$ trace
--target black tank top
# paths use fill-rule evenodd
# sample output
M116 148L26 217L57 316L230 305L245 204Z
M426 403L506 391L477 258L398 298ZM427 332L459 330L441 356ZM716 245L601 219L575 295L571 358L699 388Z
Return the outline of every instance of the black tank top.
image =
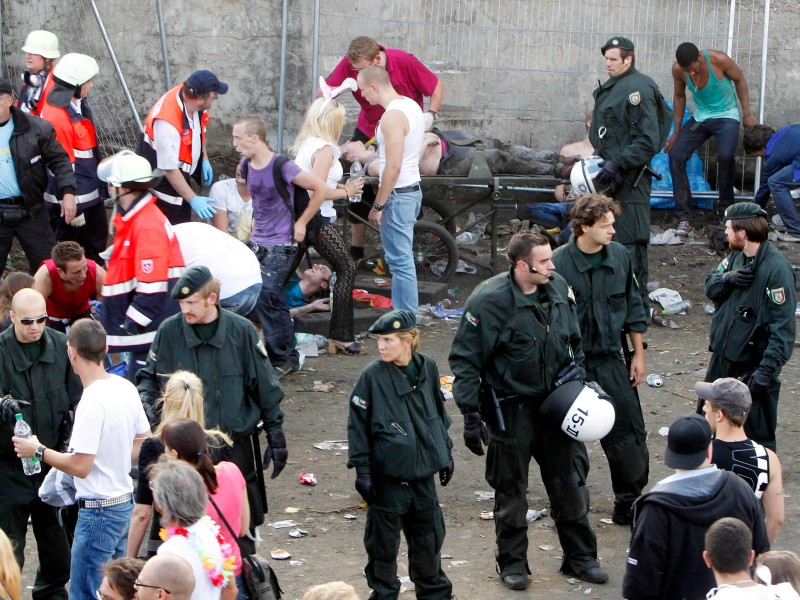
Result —
M757 498L761 499L764 490L769 482L769 459L766 449L761 445L751 440L732 442L727 442L715 439L713 443L713 461L718 468L733 472L745 481L753 490Z

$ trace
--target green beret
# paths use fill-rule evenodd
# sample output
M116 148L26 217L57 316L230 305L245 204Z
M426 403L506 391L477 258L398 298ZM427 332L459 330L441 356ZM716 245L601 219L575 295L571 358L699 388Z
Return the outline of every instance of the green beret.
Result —
M171 294L171 298L180 300L184 299L192 295L208 283L212 279L212 275L209 269L204 266L197 266L189 269L182 275L173 288Z
M604 55L607 50L613 48L617 48L625 50L634 51L635 49L633 42L629 39L624 37L617 36L609 39L601 49L601 53Z
M736 203L731 205L725 210L724 217L725 220L745 219L755 217L762 217L766 219L768 215L764 209L754 202L747 201Z
M407 331L417 326L415 314L408 310L395 310L382 315L369 329L369 333L380 334L387 334Z

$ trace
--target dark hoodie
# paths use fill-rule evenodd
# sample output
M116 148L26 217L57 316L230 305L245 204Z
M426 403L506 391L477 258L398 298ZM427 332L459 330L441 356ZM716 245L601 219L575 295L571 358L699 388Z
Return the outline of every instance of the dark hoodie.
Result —
M736 474L711 468L701 475L672 483L660 484L652 491L640 497L634 505L634 523L623 587L623 597L629 600L661 599L678 600L704 600L709 589L716 586L712 570L703 562L704 538L707 528L717 520L724 517L735 517L747 524L753 532L753 547L757 555L770 549L762 509L752 490Z

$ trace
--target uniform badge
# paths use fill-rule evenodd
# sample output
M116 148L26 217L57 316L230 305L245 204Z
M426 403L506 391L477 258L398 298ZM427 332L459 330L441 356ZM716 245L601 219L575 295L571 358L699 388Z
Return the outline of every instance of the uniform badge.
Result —
M467 311L464 316L468 323L470 323L473 327L477 327L479 323L479 319L472 314L471 312Z
M641 92L638 91L631 93L628 98L631 105L632 105L636 106L640 104L641 98L640 93Z
M774 289L772 290L768 290L768 294L772 302L777 305L783 305L786 299L785 290L782 286L781 288Z
M190 291L189 287L187 286L183 286L180 291L182 295L188 295Z
M141 262L141 268L143 273L148 274L152 273L153 269L153 260L151 259L143 259Z
M394 322L393 320L392 327L395 329L399 329L401 325L400 321L399 320L395 320Z
M366 410L368 406L368 402L364 399L354 394L351 398L351 403L355 406L362 409L362 410Z

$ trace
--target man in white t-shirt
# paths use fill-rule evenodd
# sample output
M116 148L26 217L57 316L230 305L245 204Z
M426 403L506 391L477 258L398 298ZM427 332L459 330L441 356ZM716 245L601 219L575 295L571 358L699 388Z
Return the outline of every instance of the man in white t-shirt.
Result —
M386 110L377 128L380 165L380 184L369 217L371 224L379 227L386 261L392 272L392 303L395 310L406 309L416 314L418 307L417 275L412 250L413 228L420 210L422 197L420 185L419 160L423 145L425 128L423 114L418 104L409 98L399 95L392 86L386 69L380 66L369 65L358 73L358 86L363 96L371 105L380 104Z
M196 266L206 266L221 283L219 302L221 307L245 317L255 310L262 284L259 262L254 253L249 247L216 228L200 222L190 222L174 226L173 230L177 236L186 265L187 270Z
M46 447L34 436L26 439L13 437L15 449L19 457L36 457L50 465L75 477L76 494L80 507L72 548L72 561L70 575L70 599L92 600L102 580L101 567L109 559L124 556L129 522L133 506L132 481L129 475L132 461L136 459L143 439L150 435L150 429L137 390L129 381L105 371L103 365L107 350L105 329L95 320L83 319L73 324L67 337L67 350L73 369L80 377L84 390L76 412L69 453L62 453Z
M211 220L212 225L221 231L229 233L244 243L249 243L252 228L253 210L251 201L252 197L247 187L246 181L241 174L241 165L237 165L235 179L221 179L212 185L209 194L213 202L212 206L216 211Z

